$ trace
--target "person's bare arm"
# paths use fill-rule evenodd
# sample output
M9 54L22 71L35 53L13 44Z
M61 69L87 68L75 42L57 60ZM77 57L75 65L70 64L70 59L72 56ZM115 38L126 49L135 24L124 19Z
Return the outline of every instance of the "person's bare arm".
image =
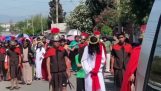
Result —
M114 74L114 56L111 56L111 73Z
M47 66L48 78L49 81L51 81L51 75L50 71L51 73L50 68L50 57L48 57L47 60L46 64Z
M22 62L21 57L23 56L19 55L19 62L18 66L21 66L21 60Z
M67 68L66 71L69 78L71 75L70 69L71 67L71 63L68 57L66 56L65 55L65 60Z

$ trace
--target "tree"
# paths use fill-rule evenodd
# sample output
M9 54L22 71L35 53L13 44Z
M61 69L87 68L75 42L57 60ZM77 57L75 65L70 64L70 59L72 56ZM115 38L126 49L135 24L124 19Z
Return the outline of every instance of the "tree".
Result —
M101 29L102 34L112 36L112 32L113 32L111 28L107 25L104 25Z
M92 20L94 27L96 25L95 18L99 15L100 15L101 12L104 11L104 10L107 6L112 7L113 7L113 0L86 0L86 4L88 7L91 13L90 15L91 15Z
M73 29L78 29L82 31L88 31L88 32L92 31L93 25L92 20L90 14L91 14L89 8L83 3L81 3L81 4L77 6L71 14L67 17L66 21L68 26Z
M0 31L1 33L4 29L1 25L0 27Z
M130 0L131 2L130 6L131 8L131 15L132 13L134 17L135 15L135 20L133 21L137 24L139 24L139 25L147 22L147 19L144 19L150 16L149 15L153 4L154 2L154 0Z
M36 15L32 17L31 18L24 21L17 22L15 25L16 29L20 30L21 33L25 33L30 35L33 34L40 34L42 29L45 30L49 29L48 28L48 18L44 17L41 15Z
M49 14L49 20L54 21L52 22L56 23L56 0L53 0L49 2L50 11ZM62 23L64 20L64 18L62 6L59 2L59 0L58 1L58 19L59 21L57 22Z

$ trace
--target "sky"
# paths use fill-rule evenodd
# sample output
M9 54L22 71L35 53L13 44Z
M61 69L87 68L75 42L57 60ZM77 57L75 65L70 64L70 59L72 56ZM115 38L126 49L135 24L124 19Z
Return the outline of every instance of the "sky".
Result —
M48 2L51 0L0 0L0 23L7 23L11 21L14 22L20 21L30 17L37 14L41 14L45 16L47 16L49 12L49 7ZM60 0L61 5L62 3L63 10L69 14L69 12L70 12L79 4L80 0Z

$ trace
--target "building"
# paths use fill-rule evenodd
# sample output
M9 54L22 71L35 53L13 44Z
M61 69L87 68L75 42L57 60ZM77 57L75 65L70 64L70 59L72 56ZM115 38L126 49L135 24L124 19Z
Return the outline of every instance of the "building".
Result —
M9 31L11 26L11 24L7 23L2 23L4 24L0 24L1 27L5 29L2 31Z

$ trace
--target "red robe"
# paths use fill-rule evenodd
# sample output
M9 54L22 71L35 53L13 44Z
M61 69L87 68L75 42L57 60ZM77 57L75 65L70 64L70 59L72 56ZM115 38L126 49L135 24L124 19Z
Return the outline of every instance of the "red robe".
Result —
M5 59L5 57L6 49L2 47L1 46L0 51L0 67L2 63L1 61L4 61Z
M46 59L51 56L55 55L55 49L54 48L51 48L47 49L47 51L44 56L44 59L42 63L42 77L44 80L48 80L48 76L46 63Z
M21 49L18 47L16 47L14 51L19 55L21 54Z
M138 61L140 56L141 46L139 46L135 47L132 51L131 56L127 65L126 71L125 71L122 84L121 89L120 91L131 91L131 87L130 82L129 80L131 75L134 74L135 70L136 71L138 65Z
M51 56L55 55L55 48L50 48L48 49L47 50L47 51L44 56L44 59L42 63L42 76L44 80L48 80L48 75L47 70L46 59ZM59 50L64 50L64 48L60 47L59 46Z
M6 53L6 49L4 48L0 48L0 52L1 54L5 54Z

